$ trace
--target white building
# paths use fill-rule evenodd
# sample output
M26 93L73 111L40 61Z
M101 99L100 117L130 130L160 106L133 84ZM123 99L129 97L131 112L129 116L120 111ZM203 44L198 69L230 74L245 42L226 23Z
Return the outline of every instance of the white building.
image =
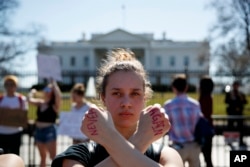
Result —
M164 33L162 39L154 39L153 34L149 33L138 34L134 34L121 29L116 29L106 34L92 34L91 38L88 40L84 38L76 42L41 42L38 47L38 52L42 54L53 55L59 56L61 62L63 78L63 83L82 82L86 82L87 77L96 74L96 70L100 64L101 59L105 56L106 52L114 48L130 48L144 65L149 74L152 84L170 84L172 74L187 72L191 84L197 85L200 76L209 73L209 56L210 58L209 49L209 43L202 41L193 41L179 42L166 39Z

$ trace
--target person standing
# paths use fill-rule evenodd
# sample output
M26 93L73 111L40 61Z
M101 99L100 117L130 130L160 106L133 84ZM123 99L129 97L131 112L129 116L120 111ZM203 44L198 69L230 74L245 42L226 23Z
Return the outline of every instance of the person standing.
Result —
M48 151L51 161L56 155L56 148L57 150L56 143L57 136L56 127L56 121L61 101L61 92L56 82L57 81L51 80L49 84L43 89L44 98L36 98L33 96L35 92L33 89L30 93L28 100L30 104L37 106L37 119L36 119L34 136L35 140L35 144L37 145L40 155L41 160L40 165L40 167L45 167L46 165L46 161L47 153Z
M81 83L76 83L73 87L71 91L71 95L72 103L71 112L77 113L81 113L83 118L85 113L89 110L91 103L86 100L85 97L85 88L83 84ZM83 138L73 138L73 144L75 144L83 142L88 142L89 140L89 138L85 135L83 135ZM79 130L81 126L81 122L77 122L78 125L79 123Z
M177 74L174 78L172 82L172 89L176 96L172 99L168 100L164 103L164 108L169 117L170 123L171 123L171 127L168 133L170 146L176 149L182 157L183 163L188 162L190 167L199 167L200 165L199 155L201 151L200 145L195 141L194 131L196 124L201 116L202 115L199 103L198 101L190 97L186 93L188 87L187 80L185 74Z
M146 100L151 97L151 88L144 69L142 65L135 57L134 53L127 49L116 49L109 52L106 59L100 68L97 78L97 88L105 109L92 105L85 115L83 119L81 128L82 132L90 138L91 142L75 144L71 146L53 160L51 167L77 167L98 166L118 167L155 167L164 166L183 167L181 158L175 149L154 142L162 137L169 129L171 125L166 114L161 106L157 104L144 108L146 104Z
M213 127L212 113L213 115L213 101L212 94L214 86L213 80L208 76L204 76L200 79L199 86L199 101L201 109L202 112L204 116ZM210 137L206 137L205 142L202 146L201 148L204 158L207 167L213 167L212 158L211 159L212 151L212 141L213 137L211 136L212 137L208 136Z
M5 93L0 98L0 110L3 109L20 109L20 112L26 112L27 114L28 109L28 105L26 97L21 94L17 92L18 80L17 76L12 75L8 75L4 77L4 85ZM12 153L18 155L20 154L21 139L23 128L21 127L16 127L10 126L0 125L0 148L2 148L5 154L6 153Z
M244 93L239 90L240 84L240 82L238 81L234 81L232 85L232 91L231 89L228 93L227 91L225 97L225 102L227 105L226 111L227 111L228 116L243 116L243 113L245 104L247 104L247 100ZM229 130L236 130L240 132L240 136L239 141L240 146L246 146L246 145L243 140L244 133L243 124L243 118L229 118L228 122L228 126Z

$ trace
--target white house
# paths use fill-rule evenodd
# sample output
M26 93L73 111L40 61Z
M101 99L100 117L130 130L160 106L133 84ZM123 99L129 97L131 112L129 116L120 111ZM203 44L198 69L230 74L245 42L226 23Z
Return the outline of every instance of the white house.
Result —
M83 38L81 40L74 42L41 42L38 47L38 52L42 54L52 55L56 55L60 58L63 76L63 83L80 82L86 82L86 76L95 75L97 69L100 64L101 60L105 55L108 50L112 50L114 48L129 48L134 52L138 59L142 62L149 74L152 84L169 84L171 80L171 76L176 73L187 73L189 78L189 82L196 85L200 77L205 74L209 74L209 63L210 51L209 44L204 41L187 41L183 42L169 40L163 35L162 39L154 39L153 34L149 33L136 34L120 29L116 29L110 32L102 34L93 34L89 40Z

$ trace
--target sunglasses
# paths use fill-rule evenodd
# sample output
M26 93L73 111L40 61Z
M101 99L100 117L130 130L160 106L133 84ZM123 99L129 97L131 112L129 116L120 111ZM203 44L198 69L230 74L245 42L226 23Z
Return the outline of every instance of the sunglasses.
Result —
M43 92L49 93L53 91L52 90L50 87L45 87L43 90Z
M11 82L9 83L5 83L4 86L7 87L12 87L16 86L16 84Z

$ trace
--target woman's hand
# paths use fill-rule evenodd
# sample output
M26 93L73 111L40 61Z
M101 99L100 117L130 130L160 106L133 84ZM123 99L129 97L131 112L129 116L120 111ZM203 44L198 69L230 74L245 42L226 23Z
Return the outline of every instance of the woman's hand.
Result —
M119 132L117 132L113 123L112 117L108 111L102 109L97 107L96 105L92 105L88 111L86 113L83 119L81 129L83 133L91 139L98 143L103 144L112 140L112 136L114 132L117 133Z
M153 142L164 136L167 133L171 126L169 119L166 113L165 112L164 108L162 108L160 104L155 104L155 105L145 108L141 114L137 131L135 133L132 137L131 140L135 141L135 145L142 151L144 151L147 147L149 145Z
M34 97L35 93L36 95L37 90L35 89L31 89L29 93L28 94L28 98L30 98Z

